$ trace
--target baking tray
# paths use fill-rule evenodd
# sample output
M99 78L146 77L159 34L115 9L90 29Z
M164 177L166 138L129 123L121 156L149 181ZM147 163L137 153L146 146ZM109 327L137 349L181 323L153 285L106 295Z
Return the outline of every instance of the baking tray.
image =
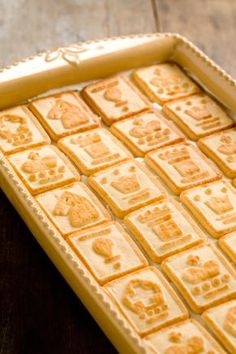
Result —
M0 71L0 110L23 103L33 97L60 87L77 84L81 82L99 79L123 71L163 61L173 61L181 66L206 90L225 106L233 117L236 111L236 82L201 51L185 38L177 34L166 33L162 34L158 33L111 38L75 44L65 48L60 48L39 54L21 61ZM0 185L3 191L22 217L34 236L71 287L86 307L120 353L152 353L146 341L140 338L131 326L114 305L108 296L93 278L86 268L46 216L39 208L36 202L14 171L4 155L0 152Z

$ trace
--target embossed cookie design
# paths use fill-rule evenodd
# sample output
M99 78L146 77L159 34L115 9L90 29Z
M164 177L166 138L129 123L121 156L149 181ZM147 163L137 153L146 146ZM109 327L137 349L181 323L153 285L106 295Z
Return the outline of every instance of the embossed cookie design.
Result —
M187 311L184 306L171 287L160 272L155 267L150 267L137 271L107 284L105 288L111 296L123 314L141 336L143 336L182 319L186 319L188 315Z
M228 183L224 181L217 181L219 182L212 183L183 192L180 196L181 201L189 208L192 213L207 231L214 237L219 237L225 234L236 230L236 190Z
M160 262L164 258L180 251L201 243L204 241L204 235L191 218L179 204L173 200L165 200L149 205L126 216L124 220L128 227L132 232L154 262Z
M119 164L111 168L104 170L89 177L89 183L94 190L101 196L110 207L116 216L121 217L121 218L128 213L142 206L144 206L154 201L163 199L165 197L165 193L162 187L152 175L140 164L130 159L129 161Z
M219 239L218 244L231 260L236 264L236 232L232 232L232 233L227 234Z
M131 155L109 131L103 128L99 128L67 137L59 140L58 145L74 162L84 175L89 175L102 169L110 166L116 163L129 159Z
M170 257L163 261L162 266L163 270L174 283L186 300L193 311L197 313L200 313L212 306L233 298L236 296L236 271L230 263L216 247L208 245L202 245L204 246L195 247L191 249Z
M39 195L36 198L40 206L64 237L65 236L73 232L97 225L111 219L107 210L102 205L96 197L84 183L75 183L74 184L56 189Z
M86 265L99 283L103 284L120 276L148 265L148 263L143 255L129 235L125 231L119 223L115 222L108 222L98 226L94 227L87 230L74 233L69 236L68 241L74 250Z
M19 106L11 109L0 112L0 149L4 152L2 153L8 154L16 152L21 151L27 148L32 147L43 145L50 143L50 139L44 130L40 125L37 120L28 109L24 106Z
M216 336L220 341L228 350L230 353L235 354L236 352L236 300L233 300L220 305L210 309L203 313L202 317L206 322L210 329Z
M191 143L183 143L167 147L148 153L146 156L146 162L164 181L172 191L174 194L180 194L183 190L188 189L201 184L217 180L222 178L222 175L218 172L207 158Z
M90 85L86 87L82 90L82 94L84 98L90 105L103 119L106 124L110 125L116 121L133 115L146 110L152 105L132 84L129 80L123 77L114 77Z
M152 334L145 338L153 353L158 354L221 354L225 354L225 352L212 336L206 331L206 329L195 320L191 319L176 324Z
M166 102L179 98L191 95L200 91L199 87L191 80L184 73L177 65L170 63L165 63L142 68L137 70L133 72L133 78L137 84L148 97L153 101L158 103L162 105Z
M227 177L232 178L236 177L236 128L226 130L209 136L201 139L198 142L200 149L209 157L216 162L218 166L224 173Z
M100 124L98 118L91 111L79 96L76 91L70 91L34 100L28 105L31 110L37 117L48 132L52 139L57 140L61 137L86 130L98 127Z
M68 159L55 147L51 145L41 147L13 154L9 156L10 163L12 164L17 173L31 193L35 194L52 189L65 184L73 182L79 179L79 175Z
M133 117L117 122L112 125L111 130L119 139L123 141L136 156L143 156L147 152L163 146L169 145L180 142L184 140L184 136L169 122L158 112L154 110L149 110L151 111L143 112Z
M194 140L198 140L200 138L215 132L221 130L229 128L233 125L233 121L214 100L207 95L202 93L164 104L163 109L164 113L178 125L188 137Z

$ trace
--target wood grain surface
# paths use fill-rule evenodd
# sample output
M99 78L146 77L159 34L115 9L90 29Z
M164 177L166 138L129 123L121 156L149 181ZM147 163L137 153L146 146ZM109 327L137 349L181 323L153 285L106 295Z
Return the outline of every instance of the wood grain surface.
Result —
M22 58L47 49L62 46L82 40L118 35L151 32L157 31L161 22L161 31L181 33L194 42L234 77L236 76L236 47L235 34L236 1L226 0L81 0L0 0L0 19L0 66L10 64ZM116 351L38 245L5 196L0 192L1 203L0 210L0 267L1 271L0 284L0 306L1 312L0 335L0 354L67 354L94 353L99 354L116 353Z

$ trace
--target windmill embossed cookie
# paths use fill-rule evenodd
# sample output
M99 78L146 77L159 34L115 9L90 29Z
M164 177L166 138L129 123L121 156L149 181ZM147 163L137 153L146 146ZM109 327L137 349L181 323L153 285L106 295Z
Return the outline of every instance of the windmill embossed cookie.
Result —
M111 130L119 139L125 143L136 156L143 156L147 152L163 146L169 145L183 141L184 137L179 131L158 112L154 110L149 110L151 111L143 112L133 117L117 122L112 125Z
M232 232L232 233L227 234L219 239L218 243L219 245L222 249L234 263L236 266L236 232Z
M133 115L146 110L152 105L133 85L129 80L123 77L113 77L90 85L86 87L82 90L82 94L84 98L88 103L103 119L106 124L110 125L116 121Z
M98 226L94 227L87 230L74 233L68 237L68 241L74 250L82 260L100 284L103 284L120 276L148 265L148 263L142 253L131 238L125 231L119 223L115 222L108 222Z
M97 225L111 219L111 218L108 212L84 183L74 183L74 184L49 191L35 197L40 206L44 211L63 236L65 236L73 232Z
M223 304L210 309L203 313L202 317L206 322L210 329L220 341L228 350L230 353L235 354L236 352L236 300L232 300Z
M147 163L164 181L172 191L174 194L180 194L183 190L191 188L198 185L220 179L222 176L205 156L191 143L183 143L162 148L147 154L145 158Z
M17 152L32 147L48 144L50 143L50 139L44 130L40 125L37 120L29 110L24 106L19 106L0 112L0 149L6 154Z
M202 232L193 221L190 216L181 206L181 205L173 200L163 200L133 212L125 217L124 221L128 227L135 236L150 257L155 262L160 262L164 258L178 252L203 242L205 238Z
M216 247L209 245L203 245L191 249L165 259L162 264L162 268L171 280L176 286L194 312L200 313L212 306L231 299L236 296L236 271L230 263Z
M208 331L194 319L188 319L190 320L183 321L169 327L163 329L157 332L146 337L145 339L153 353L158 354L226 354L225 352L217 342L208 332Z
M129 161L121 163L112 167L99 172L94 175L89 177L89 184L105 201L110 207L116 216L121 218L130 212L138 208L146 205L157 200L161 200L166 196L163 188L146 168L133 160L129 160Z
M92 112L79 96L75 90L36 99L29 104L29 107L39 120L48 132L52 139L57 140L62 137L78 132L98 127L100 124L98 118Z
M99 128L93 130L66 137L58 141L58 145L74 162L82 172L84 175L89 175L102 169L110 166L118 162L124 161L132 156L109 131L103 128Z
M188 317L188 313L182 302L177 296L160 271L153 267L149 267L135 272L113 281L105 285L105 288L111 296L123 314L141 336L148 334L163 327Z
M191 189L182 193L180 196L181 201L185 204L197 219L213 237L219 237L225 234L236 230L236 190L228 183L224 181L219 181L217 182L208 184Z
M232 178L236 177L236 128L226 130L209 136L201 139L198 142L200 149L209 157L216 162L218 166L224 173L227 177Z
M165 63L142 68L140 68L133 72L133 78L137 84L148 97L153 101L158 103L162 105L167 102L175 99L191 95L200 91L199 87L187 76L184 73L177 65L170 63Z
M9 156L9 160L15 170L26 186L33 195L51 189L79 180L79 174L66 157L55 147L51 145L47 145L42 147L24 151L13 154Z
M188 137L194 140L198 140L200 138L213 133L217 131L229 128L233 125L233 121L214 100L205 94L202 93L164 104L163 112L179 126Z

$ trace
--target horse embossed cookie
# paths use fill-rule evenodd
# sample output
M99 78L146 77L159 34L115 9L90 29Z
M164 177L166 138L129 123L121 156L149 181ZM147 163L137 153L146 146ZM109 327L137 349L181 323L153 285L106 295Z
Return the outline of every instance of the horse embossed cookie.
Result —
M222 249L235 264L236 264L236 232L232 232L232 233L226 235L220 238L218 242L219 245Z
M163 112L179 126L183 131L189 137L194 140L198 140L200 138L210 134L217 131L229 128L233 125L233 121L214 100L207 95L202 93L164 104Z
M98 118L91 111L79 96L75 90L58 94L36 99L29 104L29 107L39 120L48 132L52 139L57 140L62 137L67 135L86 130L98 127L100 124Z
M143 156L147 152L163 146L169 145L180 142L184 140L184 136L169 122L158 112L154 110L149 110L151 111L143 112L133 117L117 122L112 125L111 130L119 139L123 141L136 156Z
M63 236L65 236L73 232L99 224L111 219L111 218L108 212L102 205L96 197L84 183L76 183L65 187L58 188L36 196L36 199L41 207Z
M209 157L216 162L218 166L224 173L227 177L232 178L236 177L236 128L226 130L209 136L201 139L198 142L200 149Z
M164 258L178 252L203 242L205 238L202 232L193 221L181 205L173 200L163 200L133 212L125 217L124 221L128 227L135 236L150 257L155 262L160 262Z
M213 237L219 237L225 234L236 230L236 190L228 183L224 181L217 181L219 182L212 183L194 188L190 190L183 192L180 196L181 201L185 204L197 219Z
M142 253L131 238L125 231L119 223L115 222L108 222L98 226L97 226L85 231L76 232L69 236L68 241L74 250L83 261L100 284L103 284L120 276L148 265L148 263Z
M6 154L17 152L32 147L48 144L50 143L50 139L44 130L40 125L37 120L29 110L24 106L19 106L0 112L0 149Z
M130 159L129 161L121 163L108 169L99 172L94 175L89 177L89 184L106 202L109 205L116 216L121 218L130 212L140 207L148 204L157 200L161 200L165 197L165 193L162 187L152 175L140 164Z
M184 143L166 147L148 153L146 156L146 162L164 181L172 191L174 194L180 194L183 190L188 189L201 184L217 180L221 178L221 174L217 171L207 158L191 143Z
M230 263L215 246L207 245L199 246L170 257L163 261L162 268L164 271L176 286L194 312L200 313L212 306L233 298L236 296L236 271Z
M118 162L124 161L132 156L109 131L103 128L96 129L74 135L59 140L58 145L74 162L82 172L84 175L89 175L102 169L110 166Z
M220 346L217 342L206 330L206 329L195 320L193 318L188 320L184 321L163 329L157 332L146 337L145 339L155 354L226 354L224 350Z
M187 77L184 73L177 65L170 63L165 63L138 69L133 72L133 77L136 83L149 98L153 101L158 103L162 105L166 102L182 97L191 95L200 91L199 87L191 80Z
M8 158L13 167L26 186L33 195L51 189L73 182L79 179L79 175L68 159L55 147L51 145L41 147L20 152L10 155Z
M148 334L163 327L188 317L188 312L181 301L163 276L160 271L153 267L150 267L140 270L113 281L104 286L105 288L111 296L123 314L141 336Z
M221 342L229 351L230 353L235 354L236 352L236 300L232 300L216 307L210 309L203 313L202 317L206 322L210 329Z
M106 124L110 125L116 121L133 115L146 110L152 105L132 84L129 80L123 77L113 77L90 85L86 87L82 90L82 94L84 98L90 105L103 119Z

